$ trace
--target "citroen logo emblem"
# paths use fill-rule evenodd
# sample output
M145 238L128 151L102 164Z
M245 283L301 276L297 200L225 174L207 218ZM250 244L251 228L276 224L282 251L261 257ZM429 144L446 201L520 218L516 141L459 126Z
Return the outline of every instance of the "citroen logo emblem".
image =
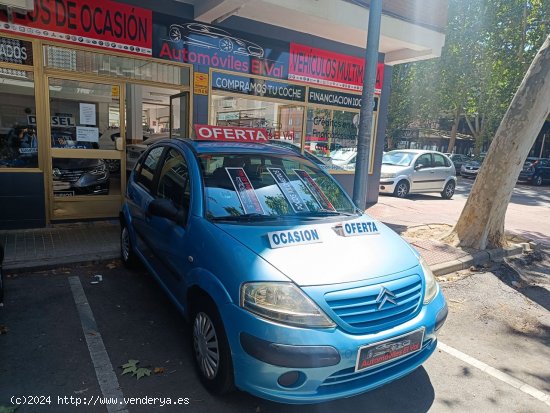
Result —
M376 299L376 303L379 303L378 308L378 310L381 310L387 301L388 302L397 305L397 303L395 300L396 297L394 293L384 287L382 287Z

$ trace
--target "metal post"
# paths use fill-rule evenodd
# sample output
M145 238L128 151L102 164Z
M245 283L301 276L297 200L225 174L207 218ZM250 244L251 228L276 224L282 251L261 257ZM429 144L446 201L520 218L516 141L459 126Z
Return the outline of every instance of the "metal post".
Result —
M365 71L363 83L362 100L359 126L355 176L354 177L353 202L363 211L366 206L367 184L368 175L369 155L373 117L374 92L376 80L376 74L378 62L378 55L382 7L382 0L373 0L370 2L366 56Z

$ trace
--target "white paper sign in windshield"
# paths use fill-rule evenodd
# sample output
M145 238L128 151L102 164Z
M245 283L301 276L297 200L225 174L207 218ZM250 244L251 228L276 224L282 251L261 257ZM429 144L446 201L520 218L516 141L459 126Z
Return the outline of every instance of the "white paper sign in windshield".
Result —
M306 171L298 169L294 169L294 171L299 178L306 187L312 194L323 210L337 211L334 207L321 189L313 179Z
M306 212L310 210L293 186L288 177L285 173L281 168L267 168L285 197L288 201L295 212Z
M292 230L272 232L267 234L269 241L271 249L286 247L323 242L317 228L312 227L304 228Z
M255 213L260 214L264 214L264 211L252 185L246 173L243 168L233 167L225 167L226 170L234 187L238 197L244 210L245 214L251 214Z
M374 221L349 221L343 223L342 226L343 231L343 235L347 237L352 236L379 234L379 231Z

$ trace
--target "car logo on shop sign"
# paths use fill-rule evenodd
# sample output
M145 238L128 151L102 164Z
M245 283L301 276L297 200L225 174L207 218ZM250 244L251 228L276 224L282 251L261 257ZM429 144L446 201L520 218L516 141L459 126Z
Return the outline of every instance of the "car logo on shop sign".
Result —
M395 300L396 297L394 293L384 287L382 287L376 299L376 303L379 303L378 310L381 310L385 303L388 302L397 305L397 303Z

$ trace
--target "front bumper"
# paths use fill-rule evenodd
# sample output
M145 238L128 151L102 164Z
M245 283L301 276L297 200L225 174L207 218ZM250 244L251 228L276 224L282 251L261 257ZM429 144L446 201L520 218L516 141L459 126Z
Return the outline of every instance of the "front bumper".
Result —
M298 404L322 402L356 395L384 385L410 373L422 364L435 350L437 343L436 331L445 323L447 308L443 295L440 290L434 300L429 305L424 305L414 318L381 332L370 334L349 334L338 327L330 329L308 329L286 326L261 319L233 304L226 304L221 312L232 351L236 386L242 390L263 398L279 402ZM409 333L420 328L425 329L421 350L385 364L356 372L355 367L360 347Z
M397 183L397 179L384 179L379 181L379 192L382 193L388 193L392 194L395 190L395 187Z
M520 172L518 179L519 182L532 182L535 175L534 173L530 174L527 174Z

